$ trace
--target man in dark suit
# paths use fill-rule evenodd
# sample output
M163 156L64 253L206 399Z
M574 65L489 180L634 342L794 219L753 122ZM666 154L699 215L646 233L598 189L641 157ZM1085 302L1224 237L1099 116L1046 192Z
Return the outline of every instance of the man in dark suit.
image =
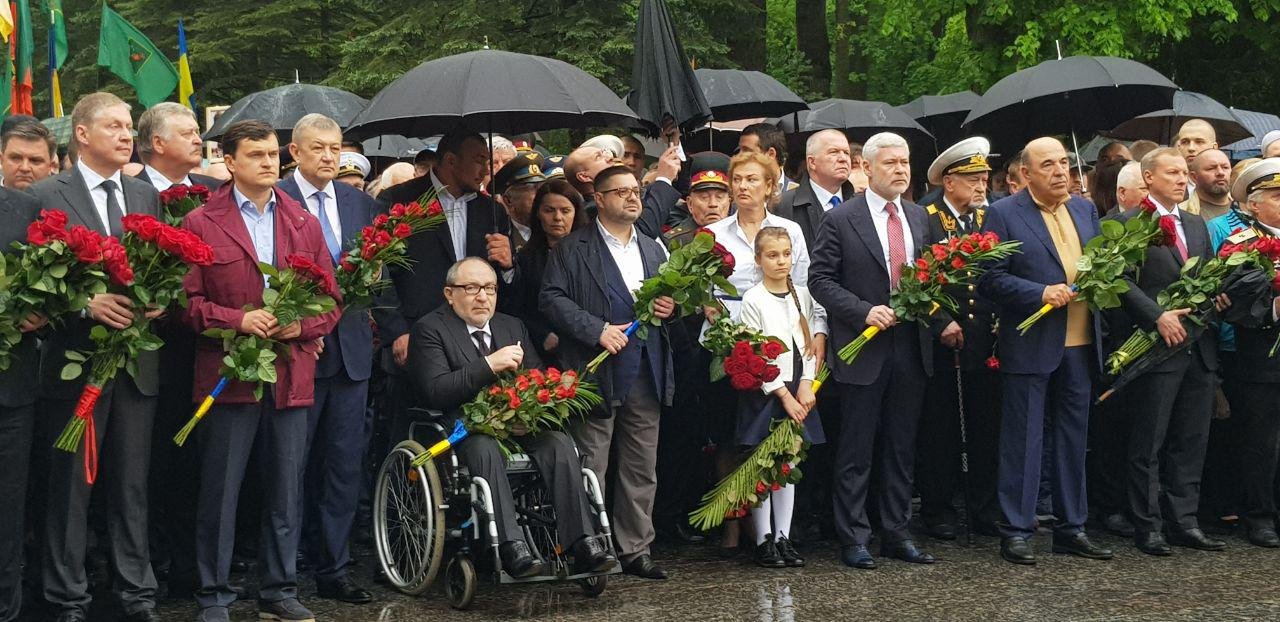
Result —
M439 161L428 174L383 190L379 197L383 212L395 204L412 202L434 188L448 222L432 230L419 232L407 239L408 266L391 266L389 272L399 305L389 308L375 308L373 312L382 344L390 344L383 358L383 369L396 376L390 407L394 418L392 438L404 438L407 434L406 408L414 401L414 390L401 372L407 361L410 328L417 319L442 304L446 267L467 256L486 257L500 274L500 282L509 283L513 266L513 251L508 234L510 222L499 206L481 192L490 170L488 145L480 135L460 129L444 134L436 151Z
M1141 552L1159 556L1171 555L1168 543L1204 550L1223 550L1226 542L1208 538L1198 525L1199 492L1216 384L1218 330L1210 325L1190 345L1138 379L1129 390L1141 398L1130 401L1133 425L1128 450L1128 497L1131 516L1135 526L1135 544ZM1179 278L1183 265L1191 256L1205 262L1214 256L1205 222L1197 215L1182 211L1177 204L1185 197L1188 178L1187 164L1175 148L1154 149L1142 159L1142 174L1150 192L1141 209L1154 211L1159 218L1176 222L1174 245L1150 246L1140 269L1126 275L1131 287L1122 297L1123 308L1138 330L1156 330L1169 348L1180 345L1190 337L1182 319L1191 309L1164 309L1156 301L1158 294ZM1131 211L1118 219L1122 222L1136 214Z
M58 141L45 126L33 117L18 115L9 117L0 128L0 169L3 173L0 183L5 188L26 191L33 183L43 180L51 175L57 163Z
M783 193L793 190L799 187L798 183L788 178L785 171L787 152L787 140L785 134L776 124L761 122L749 125L743 129L739 136L739 140L737 148L737 153L746 152L759 153L775 160L780 170L780 176L778 180L777 192L779 196Z
M952 503L958 492L964 492L970 531L993 536L1000 517L996 496L996 479L998 459L999 405L999 374L988 367L987 360L993 355L995 306L977 294L974 285L946 285L943 290L957 302L958 310L953 317L963 330L954 340L934 343L934 376L928 381L918 440L916 485L921 497L920 519L928 534L947 541L956 537L956 509ZM943 197L925 208L929 216L929 242L938 242L975 232L986 222L985 196L990 145L984 137L971 137L951 146L938 156L928 169L929 182L944 189ZM961 486L961 424L966 434L969 476L965 486Z
M0 372L0 472L5 474L0 483L0 497L6 500L0 510L0 621L16 620L21 610L24 529L29 465L34 434L36 393L31 390L31 379L38 377L40 361L35 332L45 325L46 319L34 313L18 327L25 335L12 349L9 367ZM41 203L24 193L14 190L0 189L0 247L7 248L14 242L25 241L28 225L37 218Z
M783 193L773 211L777 215L797 222L803 231L806 243L811 250L815 243L816 233L828 212L855 194L855 190L849 179L852 168L849 141L840 130L829 129L819 131L806 140L806 170L795 189Z
M159 394L156 419L153 429L150 487L154 490L170 490L188 486L200 476L192 448L177 447L170 441L190 416L195 335L175 317L166 317L153 325L165 344L159 353ZM135 176L161 192L177 185L202 185L213 191L222 185L222 180L189 172L201 165L204 145L197 119L187 107L173 102L162 102L144 111L138 119L137 151L146 166ZM155 495L150 502L151 554L158 573L167 578L169 594L185 593L195 588L194 532L195 506L181 495Z
M499 374L542 368L535 348L524 349L523 344L533 343L527 330L517 318L495 312L498 294L497 277L490 265L478 258L467 258L448 269L444 294L448 303L421 318L412 329L409 370L426 406L461 418L461 406L499 379ZM596 536L582 479L580 462L568 435L561 431L546 431L534 437L518 434L514 440L532 456L551 494L559 540L575 559L573 573L602 572L617 564L606 543ZM476 433L462 442L457 451L472 475L484 477L492 490L499 533L499 552L505 571L513 577L527 577L544 572L544 566L521 535L504 457L495 439Z
M115 594L125 612L135 620L158 620L153 611L157 584L150 564L147 534L147 483L151 434L158 390L157 353L144 351L137 359L137 375L120 374L105 387L94 414L97 439L85 439L75 455L45 446L41 449L50 453L43 565L44 596L57 609L60 622L86 619L91 598L84 563L86 550L91 486L87 483L83 453L88 443L97 442L105 493ZM127 214L159 215L158 195L149 184L120 173L133 151L132 124L129 105L110 93L94 93L79 100L71 116L78 160L72 169L31 186L30 191L45 209L64 210L72 225L83 225L119 237L123 232L121 218ZM90 329L99 324L116 330L129 327L135 314L128 296L106 293L93 297L84 318L69 318L41 343L40 408L52 439L71 417L87 378L65 381L59 378L67 350L91 351Z
M1036 563L1029 541L1035 529L1035 508L1041 481L1041 461L1046 419L1051 420L1051 480L1055 515L1053 551L1095 559L1110 559L1111 552L1093 544L1083 530L1087 509L1084 463L1092 374L1098 371L1101 361L1097 341L1102 335L1099 318L1069 288L1075 277L1077 259L1086 243L1100 233L1096 211L1090 202L1069 194L1068 155L1059 140L1045 137L1028 143L1019 169L1028 189L996 202L988 209L985 228L1005 240L1022 241L1020 252L993 264L979 280L978 293L999 305L999 346L1002 378L1002 411L998 497L1007 524L1001 525L1001 556L1016 564ZM1022 335L1015 327L1045 304L1067 309L1051 312Z
M649 327L646 339L629 338L624 332L634 319L634 294L644 279L655 276L667 253L657 241L638 232L635 223L643 210L638 182L626 167L616 166L601 171L595 178L595 198L600 210L595 222L570 234L556 245L545 273L539 306L560 336L560 356L566 367L581 369L604 347L611 355L596 373L604 403L601 411L578 422L573 431L587 466L597 473L609 473L611 449L616 456L616 490L612 493L614 531L625 572L646 578L665 579L667 574L649 557L654 534L652 515L656 489L656 455L661 408L671 406L675 386L670 347L666 327ZM665 320L675 311L674 300L663 296L653 303L655 316Z
M255 454L263 495L258 544L259 618L274 620L311 620L315 618L297 599L297 549L301 531L302 479L306 461L308 409L314 402L316 360L323 345L322 337L333 332L341 312L336 309L283 326L263 307L264 278L258 267L259 261L281 267L295 253L318 264L329 281L333 279L328 254L320 223L278 187L279 149L274 129L259 121L241 121L228 127L220 142L234 180L185 218L183 226L205 240L215 251L211 266L193 266L183 282L190 302L181 316L198 335L209 329L228 329L280 342L284 350L276 361L277 381L257 399L249 382L230 382L198 428L201 472L196 533L196 554L200 585L196 593L200 622L227 622L229 606L238 598L229 581L238 499L251 454ZM223 351L219 338L198 338L193 395L203 397L218 383Z
M867 547L872 532L866 509L873 465L880 477L876 486L883 541L882 555L916 563L934 563L934 557L915 548L908 530L911 508L914 448L926 377L932 374L932 336L929 325L922 321L900 323L889 304L891 291L896 289L902 266L911 261L927 242L928 228L926 211L901 197L910 182L909 150L904 139L890 132L871 136L864 148L870 162L870 184L868 192L833 209L819 226L810 269L809 287L815 299L827 309L833 335L827 359L840 392L843 427L837 452L834 485L835 526L842 547L841 558L846 565L864 569L877 567ZM835 353L869 326L876 326L887 333L869 342L852 365L844 362ZM952 321L943 336L952 336L960 330Z
M304 549L314 566L319 596L356 604L371 602L372 594L355 583L346 572L350 558L347 544L353 527L360 493L366 445L368 385L373 361L373 334L367 308L346 308L335 330L324 338L324 349L316 367L315 401L308 410L307 439L308 455L304 499ZM345 184L333 182L338 170L342 138L340 125L326 116L314 113L303 116L293 127L290 153L297 165L294 173L280 181L278 187L305 208L320 223L330 264L336 265L342 252L362 229L372 223L377 206L371 197Z

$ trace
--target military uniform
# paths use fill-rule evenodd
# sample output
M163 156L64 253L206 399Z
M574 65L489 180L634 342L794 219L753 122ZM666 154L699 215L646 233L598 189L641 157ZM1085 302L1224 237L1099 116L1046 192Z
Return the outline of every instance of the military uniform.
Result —
M542 159L540 154L530 149L519 153L511 160L495 173L492 188L495 196L503 195L511 186L519 184L536 186L544 182L547 178L541 169ZM518 254L528 241L527 227L521 225L515 220L514 215L509 212L511 219L510 237L513 245L513 254ZM529 219L536 218L535 214L530 214Z
M956 525L956 510L951 502L963 488L960 457L960 424L963 411L968 444L969 489L964 496L972 517L985 531L1001 518L996 498L1000 413L999 372L988 365L988 361L995 353L996 306L977 295L976 286L951 284L943 290L957 302L958 310L952 317L963 330L963 348L956 350L937 343L933 349L935 374L928 381L917 443L916 487L921 497L920 517L935 536L948 537L946 525ZM986 209L981 206L962 216L940 199L927 206L930 242L937 242L979 231L985 222ZM931 183L941 184L940 176L990 171L985 158L989 150L984 139L968 139L943 152L931 168ZM963 410L960 403L961 391L964 399Z

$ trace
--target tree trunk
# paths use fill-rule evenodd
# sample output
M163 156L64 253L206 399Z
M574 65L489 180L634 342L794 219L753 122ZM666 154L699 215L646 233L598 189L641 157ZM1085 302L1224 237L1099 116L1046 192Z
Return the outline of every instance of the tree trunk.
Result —
M713 35L724 41L729 49L728 56L741 69L760 71L766 71L766 0L746 0L745 4L750 5L737 14L707 19L707 23Z
M835 97L842 98L855 98L855 89L850 75L853 70L852 47L851 42L853 29L855 25L850 8L850 0L835 0L835 29L833 33L834 47L832 78L832 92Z
M809 71L811 90L824 96L830 93L831 79L830 44L827 27L825 0L796 0L796 36L799 50L809 65Z

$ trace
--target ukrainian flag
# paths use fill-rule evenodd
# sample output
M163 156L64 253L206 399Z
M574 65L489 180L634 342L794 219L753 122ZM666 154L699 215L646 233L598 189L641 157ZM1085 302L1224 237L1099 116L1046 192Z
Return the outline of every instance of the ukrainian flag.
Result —
M56 118L64 115L63 103L60 88L59 69L66 60L68 53L68 47L65 23L61 0L47 0L47 7L50 19L49 42L49 66L51 85L51 96L52 116Z
M178 23L178 39L179 55L177 64L179 75L179 102L194 112L196 109L193 85L188 58L188 52L185 31L181 18Z

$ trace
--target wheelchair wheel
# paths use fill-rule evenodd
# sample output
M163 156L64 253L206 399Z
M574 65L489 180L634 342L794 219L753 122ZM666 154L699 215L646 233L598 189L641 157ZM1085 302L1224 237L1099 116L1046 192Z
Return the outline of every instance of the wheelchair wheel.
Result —
M601 575L582 579L579 582L585 595L592 598L597 597L604 592L607 587L608 579L608 575Z
M474 599L478 581L476 570L473 561L465 555L458 555L451 560L446 570L445 581L445 589L448 602L452 608L461 610L469 608Z
M390 583L398 590L408 595L420 595L426 591L438 572L444 550L445 525L441 483L434 462L427 462L421 467L412 467L411 460L425 451L421 444L409 439L398 444L384 461L376 483L373 512L375 545L381 566Z

